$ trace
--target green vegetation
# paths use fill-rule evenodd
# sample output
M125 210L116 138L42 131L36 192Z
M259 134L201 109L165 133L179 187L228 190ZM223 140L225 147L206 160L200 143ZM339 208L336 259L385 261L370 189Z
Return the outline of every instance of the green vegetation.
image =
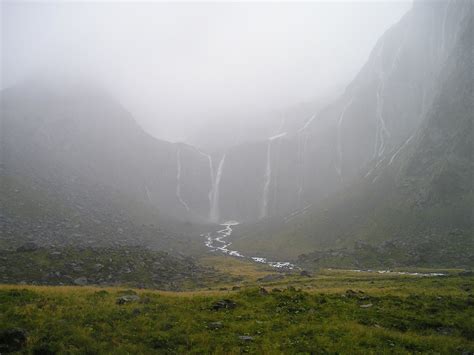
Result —
M26 286L0 285L0 329L22 329L27 335L25 353L112 353L116 354L183 353L281 353L348 354L411 354L415 353L460 354L474 352L474 276L458 276L453 272L450 276L429 278L334 271L327 270L314 277L287 275L281 280L258 287L254 284L236 291L223 291L213 290L177 293L146 290L128 290L121 288Z

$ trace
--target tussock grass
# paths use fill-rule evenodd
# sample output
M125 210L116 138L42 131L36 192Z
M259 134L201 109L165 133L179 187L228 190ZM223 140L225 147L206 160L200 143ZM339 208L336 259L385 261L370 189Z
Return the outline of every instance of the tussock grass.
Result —
M86 353L115 354L185 353L238 354L242 352L272 354L284 353L345 354L402 354L425 353L453 354L474 351L474 313L473 300L474 278L455 276L429 278L358 274L328 271L310 278L290 274L279 283L265 284L268 294L262 294L258 286L251 284L237 291L204 290L184 292L176 292L116 287L92 287L0 285L0 328L23 328L28 334L27 352L46 350L62 353L82 354ZM233 300L238 305L233 309L211 310L215 302L224 298ZM120 306L116 302L117 297L129 293L137 294L141 299ZM243 340L238 337L243 335L251 336L253 340ZM212 329L212 322L221 322L217 329ZM360 307L368 304L372 306L365 308ZM277 287L281 292L271 290Z

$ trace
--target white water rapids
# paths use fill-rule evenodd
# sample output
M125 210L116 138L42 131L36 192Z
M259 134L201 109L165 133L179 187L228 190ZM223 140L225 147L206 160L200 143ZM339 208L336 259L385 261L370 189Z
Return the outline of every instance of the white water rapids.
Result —
M289 262L275 261L270 261L263 257L247 256L244 255L238 251L229 249L232 243L226 239L231 235L233 231L232 227L238 225L239 223L235 221L228 221L220 225L224 227L224 228L214 233L201 234L206 238L205 244L211 251L216 252L221 252L230 256L238 257L247 259L256 262L268 265L275 268L292 270L298 267Z

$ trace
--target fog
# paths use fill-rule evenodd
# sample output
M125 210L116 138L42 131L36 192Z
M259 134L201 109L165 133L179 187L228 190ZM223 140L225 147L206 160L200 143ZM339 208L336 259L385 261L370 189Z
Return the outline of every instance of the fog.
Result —
M146 130L155 136L174 141L184 139L217 120L236 119L243 120L265 112L316 99L335 91L341 91L365 62L377 39L410 8L412 2L404 1L383 2L215 3L169 3L165 2L143 3L88 2L80 3L44 3L2 2L2 89L40 73L45 77L66 73L93 78L105 84Z

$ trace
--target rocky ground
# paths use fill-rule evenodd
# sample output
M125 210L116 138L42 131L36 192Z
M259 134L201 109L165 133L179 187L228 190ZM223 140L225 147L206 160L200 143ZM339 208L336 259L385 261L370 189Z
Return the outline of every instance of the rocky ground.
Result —
M200 266L194 258L183 256L175 256L165 253L139 247L40 247L32 242L28 242L13 250L0 250L0 282L7 284L66 285L126 285L143 288L156 288L166 290L179 290L193 288L202 288L216 282L231 281L231 278L220 273L211 267Z

